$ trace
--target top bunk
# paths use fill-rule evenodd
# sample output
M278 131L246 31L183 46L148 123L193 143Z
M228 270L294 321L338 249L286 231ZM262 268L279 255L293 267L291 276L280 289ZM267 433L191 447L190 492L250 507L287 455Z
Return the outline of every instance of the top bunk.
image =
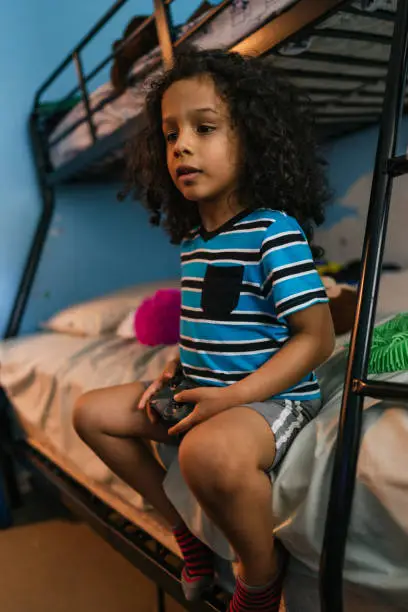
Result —
M85 74L82 57L88 46L105 26L129 0L118 0L53 72L36 93L30 123L36 161L45 183L53 185L80 180L106 180L122 173L125 144L135 138L144 125L143 106L146 80L171 64L174 50L189 43L205 49L224 48L244 54L263 56L286 73L287 77L309 97L315 113L318 137L322 142L379 123L385 90L385 83L395 18L397 0L224 0L216 4L204 1L183 26L174 27L172 17L172 0L154 0L155 12L149 16L135 16L128 24L124 33L118 32L110 53L91 70ZM60 99L49 101L49 90L69 66L76 68L77 81L69 92ZM91 84L109 65L110 70L109 81L92 90Z

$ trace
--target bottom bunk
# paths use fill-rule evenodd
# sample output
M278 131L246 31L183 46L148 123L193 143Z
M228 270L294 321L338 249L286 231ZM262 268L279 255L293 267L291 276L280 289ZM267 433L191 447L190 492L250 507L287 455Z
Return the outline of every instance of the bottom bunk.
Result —
M220 588L216 588L202 603L189 604L185 600L181 589L179 577L182 564L179 552L171 535L165 528L162 520L152 512L143 512L126 504L106 487L99 486L94 482L89 481L65 459L55 455L49 447L45 447L35 439L27 437L27 440L18 442L15 447L16 458L20 463L53 487L53 492L70 511L88 524L157 586L157 612L165 612L164 593L169 594L187 610L214 612L225 610L228 595Z
M59 489L64 501L87 520L105 537L162 588L190 609L183 601L178 581L180 558L176 544L160 518L140 497L112 474L108 469L77 436L72 425L72 409L77 398L86 390L139 380L151 380L160 372L174 347L145 347L133 339L125 339L112 333L95 336L81 336L54 332L40 333L0 343L0 383L9 400L14 422L14 448L19 457L38 470ZM363 609L385 612L408 608L408 571L406 560L408 545L408 505L404 492L408 487L408 477L403 467L406 463L408 443L408 416L406 403L370 401L366 403L353 513L350 525L344 577L347 610L351 612ZM318 572L332 465L347 356L347 336L339 337L335 353L318 371L324 397L324 407L320 415L302 431L281 466L274 482L273 510L276 517L276 534L291 555L285 593L288 610L318 611ZM223 591L231 589L231 551L219 532L210 525L179 478L177 456L167 453L160 456L169 470L165 485L169 496L192 530L219 554ZM407 271L391 275L397 292L385 291L378 318L408 310L408 302L403 304L401 288L406 280ZM222 593L216 592L210 600L194 606L194 610L224 610ZM408 381L408 367L375 375L382 380ZM385 286L390 287L390 276Z

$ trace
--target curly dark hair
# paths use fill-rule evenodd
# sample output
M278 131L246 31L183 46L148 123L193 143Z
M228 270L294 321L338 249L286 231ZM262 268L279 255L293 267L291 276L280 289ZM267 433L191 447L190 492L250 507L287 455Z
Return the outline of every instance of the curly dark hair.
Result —
M270 208L284 211L296 218L311 242L314 225L320 225L324 220L324 209L329 197L322 160L319 155L314 133L314 123L307 99L267 60L259 58L247 58L235 53L220 51L198 51L191 48L175 55L174 66L152 83L146 100L147 126L131 146L128 163L128 183L126 193L133 191L136 198L141 198L151 214L151 223L157 225L163 224L168 231L173 243L179 243L191 229L200 223L198 207L185 199L174 184L167 169L165 140L162 131L161 104L163 95L172 84L183 79L204 75L211 77L219 94L227 103L233 125L237 130L242 153L242 162L237 189L239 202L247 208Z

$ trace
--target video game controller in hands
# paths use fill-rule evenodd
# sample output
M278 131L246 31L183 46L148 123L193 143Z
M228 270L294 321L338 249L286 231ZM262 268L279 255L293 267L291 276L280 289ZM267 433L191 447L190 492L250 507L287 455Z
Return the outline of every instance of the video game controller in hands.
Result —
M169 426L175 425L189 415L194 409L194 404L186 403L179 403L174 400L174 396L183 391L195 388L198 386L184 377L182 373L176 373L176 375L163 387L151 397L149 401L150 405L157 413L164 422Z

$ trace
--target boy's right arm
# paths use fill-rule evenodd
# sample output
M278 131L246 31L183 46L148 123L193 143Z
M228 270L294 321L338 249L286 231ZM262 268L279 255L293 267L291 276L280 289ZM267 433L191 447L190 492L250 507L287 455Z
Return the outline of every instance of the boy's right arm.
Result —
M150 398L168 382L175 374L180 362L180 356L176 356L168 361L160 376L149 386L139 400L138 409L142 410L146 409L147 416L152 423L156 422L158 418L155 412L150 407Z

